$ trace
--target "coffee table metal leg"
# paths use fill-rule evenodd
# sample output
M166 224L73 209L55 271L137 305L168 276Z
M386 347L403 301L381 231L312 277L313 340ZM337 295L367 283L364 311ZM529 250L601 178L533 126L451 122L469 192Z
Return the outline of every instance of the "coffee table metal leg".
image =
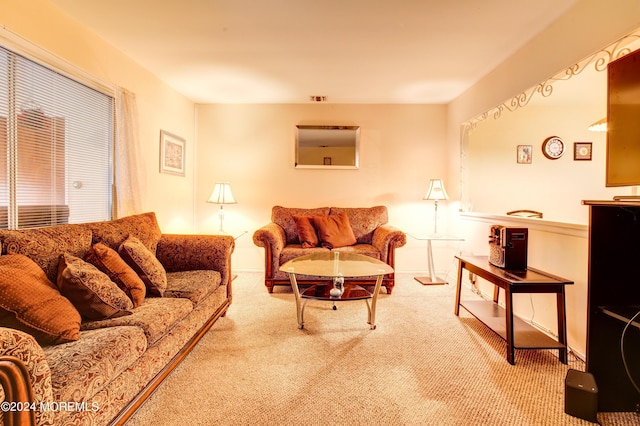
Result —
M289 277L294 294L296 305L297 320L299 328L302 329L304 328L304 322L303 318L304 312L304 306L306 303L302 304L302 302L296 278L295 273L289 273Z
M369 306L368 298L365 300L367 304L368 312L368 324L370 324L370 329L372 330L376 329L375 318L375 314L377 299L381 286L383 279L384 275L378 275L377 278L376 283L371 301L371 306Z

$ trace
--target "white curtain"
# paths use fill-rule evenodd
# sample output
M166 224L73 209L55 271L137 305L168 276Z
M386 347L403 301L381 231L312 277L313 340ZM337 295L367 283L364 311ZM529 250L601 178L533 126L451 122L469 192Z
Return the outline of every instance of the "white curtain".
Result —
M142 212L141 201L142 189L145 174L144 165L140 158L140 147L138 117L135 94L119 86L116 90L116 132L115 155L115 173L114 177L115 189L113 194L116 218Z

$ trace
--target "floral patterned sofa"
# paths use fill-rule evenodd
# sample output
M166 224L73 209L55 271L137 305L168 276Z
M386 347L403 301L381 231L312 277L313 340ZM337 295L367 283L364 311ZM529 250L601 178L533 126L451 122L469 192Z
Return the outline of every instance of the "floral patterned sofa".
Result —
M0 230L0 385L0 398L5 424L10 424L9 417L24 415L12 424L66 425L123 424L195 345L219 317L225 314L231 302L231 255L234 249L234 238L227 236L161 234L154 212L104 222L60 225L45 228L18 230ZM16 369L15 364L26 366L31 387L25 386L31 405L10 404L12 399L24 398ZM11 413L5 408L23 410Z
M265 285L270 293L275 285L291 285L287 274L279 270L280 265L296 257L317 252L332 250L362 254L376 258L394 267L395 249L406 245L406 236L403 232L388 224L388 212L385 206L362 208L323 207L319 208L293 208L274 206L272 210L272 222L255 231L252 239L256 245L265 249ZM382 284L390 295L394 285L394 273L385 276ZM322 280L318 277L308 277L302 276L297 279L300 284L312 284ZM376 284L373 277L351 278L364 284ZM323 226L328 222L328 227L336 225L326 231Z

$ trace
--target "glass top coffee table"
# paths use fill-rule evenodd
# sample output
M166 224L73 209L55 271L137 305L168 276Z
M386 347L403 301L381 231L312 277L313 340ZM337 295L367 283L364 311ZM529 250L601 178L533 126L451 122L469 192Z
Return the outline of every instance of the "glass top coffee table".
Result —
M308 300L321 300L334 302L360 300L365 300L368 310L368 322L372 330L376 328L375 321L375 312L377 299L384 276L394 272L393 268L380 260L367 256L353 253L333 251L307 255L295 258L287 262L280 267L281 271L288 273L296 302L297 317L299 328L304 328L304 309ZM328 283L313 285L300 292L297 284L296 275L305 275L331 279ZM363 277L376 276L376 284L372 292L355 283L344 283L345 278Z

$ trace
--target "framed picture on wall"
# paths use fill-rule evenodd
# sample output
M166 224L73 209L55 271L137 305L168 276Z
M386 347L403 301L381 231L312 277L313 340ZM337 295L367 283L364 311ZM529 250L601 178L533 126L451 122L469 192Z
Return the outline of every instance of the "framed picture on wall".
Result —
M160 172L178 175L185 176L185 158L186 141L182 138L161 129L160 136Z
M592 142L574 142L574 160L578 161L582 160L583 161L592 161Z
M532 145L517 145L517 163L520 164L531 164L532 162Z
M324 157L324 161L323 164L326 165L332 165L332 157Z

